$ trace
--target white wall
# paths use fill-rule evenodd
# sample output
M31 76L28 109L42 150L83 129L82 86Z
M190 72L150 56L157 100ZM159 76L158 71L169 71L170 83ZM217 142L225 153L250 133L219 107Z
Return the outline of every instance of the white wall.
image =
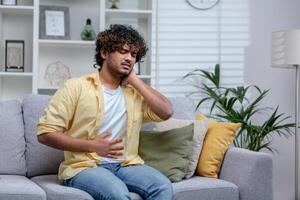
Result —
M295 81L295 71L286 69L271 68L270 64L271 34L272 31L300 28L300 11L299 13L300 4L300 0L251 0L250 3L251 14L250 37L250 45L246 50L245 79L246 83L255 84L264 89L271 89L265 103L270 106L274 107L280 104L280 111L290 115L294 115ZM273 138L273 147L277 149L278 153L273 153L274 163L274 200L290 200L294 199L294 137L290 137L288 140L283 137L277 137L279 136Z

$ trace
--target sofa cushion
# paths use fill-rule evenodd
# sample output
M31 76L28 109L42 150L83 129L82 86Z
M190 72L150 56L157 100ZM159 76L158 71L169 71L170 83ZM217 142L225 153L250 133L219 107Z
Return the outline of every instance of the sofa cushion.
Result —
M239 194L237 186L229 182L223 180L212 178L194 176L192 178L175 183L173 183L173 200L199 199L200 197L204 199L223 200L228 200L226 199L235 200L239 200ZM81 200L93 200L93 198L87 193L81 190L74 188L63 186L61 181L58 180L57 175L46 175L42 176L33 177L31 180L44 189L47 195L47 200L74 200L72 199ZM132 200L143 200L140 196L135 193L131 193Z
M166 131L142 131L140 135L139 148L139 154L146 164L158 170L170 179L170 181L175 182L179 181L183 179L187 171L191 155L193 144L194 124L192 123L188 125L180 128L171 129Z
M43 113L44 109L48 104L52 96L42 95L27 95L23 100L23 111L25 131L26 147L26 156L27 172L27 176L32 177L32 176L48 174L57 174L59 165L64 158L63 155L63 151L52 148L42 144L37 141L37 135L36 137L37 128L36 130L37 123L39 119Z
M195 107L194 103L190 98L186 97L169 97L168 99L170 100L173 106L174 112L173 116L171 117L178 119L187 119L194 120L195 118Z
M155 123L156 127L155 130L160 131L164 131L185 126L192 123L194 124L194 131L193 138L192 151L189 162L187 171L184 177L186 179L187 179L193 176L195 172L197 166L200 153L202 149L203 141L205 137L207 131L208 125L208 120L193 120L177 119L171 118L167 120L162 122Z
M26 177L17 175L0 175L0 199L7 200L46 200L46 193L37 185Z
M179 119L190 120L194 120L195 118L194 111L195 113L195 108L194 103L190 98L184 97L168 97L168 98L171 102L173 106L174 112L172 118ZM143 124L141 128L142 131L150 131L154 130L156 126L154 122L150 122Z
M75 200L73 199L80 200L94 200L91 195L90 195L86 192L79 189L65 186L62 185L62 181L58 180L58 179L57 175L45 175L41 176L33 177L31 180L37 184L42 188L44 189L47 195L47 200ZM132 200L142 200L140 196L134 193L131 193Z
M236 135L236 131L240 128L241 124L239 123L222 122L210 121L208 125L208 129L203 143L203 147L200 155L199 160L196 171L196 174L201 176L217 178L226 152L230 145L233 141ZM203 115L198 115L196 118L200 120L203 118Z
M195 176L192 178L175 183L173 183L173 200L199 199L220 200L239 200L239 193L238 188L235 184L219 179L205 177Z
M22 111L21 104L16 100L12 100L8 101L4 101L0 102L0 162L0 174L25 175L26 173L25 149L24 130Z

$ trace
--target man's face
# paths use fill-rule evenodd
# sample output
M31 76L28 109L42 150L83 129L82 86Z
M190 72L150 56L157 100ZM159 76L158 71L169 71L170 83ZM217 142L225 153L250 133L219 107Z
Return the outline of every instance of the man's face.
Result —
M130 46L126 44L124 46L119 49L111 53L106 52L103 56L105 56L102 58L104 58L109 71L118 76L123 77L128 75L131 71L136 61L136 57L138 50L130 48Z

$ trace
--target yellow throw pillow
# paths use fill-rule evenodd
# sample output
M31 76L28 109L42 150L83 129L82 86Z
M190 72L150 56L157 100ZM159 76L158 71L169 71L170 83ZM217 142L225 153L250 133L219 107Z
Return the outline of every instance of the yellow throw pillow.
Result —
M196 173L198 175L208 177L218 178L218 174L225 154L229 146L233 141L236 135L236 131L240 128L241 124L237 123L217 122L212 121L208 123L208 129L204 141L202 149L197 166ZM206 118L202 115L197 115L196 120L202 120Z

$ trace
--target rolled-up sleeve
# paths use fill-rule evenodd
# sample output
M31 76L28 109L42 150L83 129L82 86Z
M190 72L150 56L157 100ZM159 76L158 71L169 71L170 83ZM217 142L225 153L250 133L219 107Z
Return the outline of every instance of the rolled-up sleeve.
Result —
M76 103L78 94L78 81L75 79L71 79L66 81L62 87L55 93L50 102L49 105L45 108L44 112L37 125L37 136L45 133L54 132L65 132L68 128L73 117Z
M143 123L146 123L152 121L156 122L160 122L164 120L162 119L155 114L150 107L144 100L143 102Z

